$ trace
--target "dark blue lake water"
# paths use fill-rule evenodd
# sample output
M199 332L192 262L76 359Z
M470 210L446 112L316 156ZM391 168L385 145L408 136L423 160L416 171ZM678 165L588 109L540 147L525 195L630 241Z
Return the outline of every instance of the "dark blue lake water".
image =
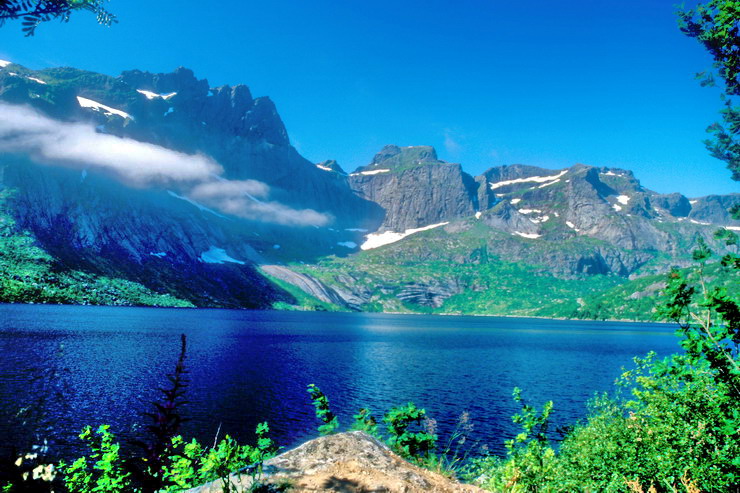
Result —
M187 334L188 346L186 364L190 381L184 412L190 420L183 426L182 433L210 443L218 430L250 442L257 422L267 420L278 444L288 447L315 435L316 420L305 386L315 382L327 395L342 424L349 425L356 409L369 406L377 416L394 406L412 400L436 420L441 434L450 433L462 411L469 411L475 427L474 437L496 451L517 431L509 417L518 410L510 396L514 386L522 387L525 397L538 406L550 398L555 402L554 425L567 425L586 415L585 403L598 391L609 391L622 366L631 366L632 357L653 350L664 356L680 349L669 325L481 317L335 313L270 312L21 305L0 305L0 444L17 443L25 432L10 419L20 406L30 406L50 421L50 429L43 431L61 457L79 453L76 435L84 425L108 423L124 441L142 435L143 416L177 363L181 333Z

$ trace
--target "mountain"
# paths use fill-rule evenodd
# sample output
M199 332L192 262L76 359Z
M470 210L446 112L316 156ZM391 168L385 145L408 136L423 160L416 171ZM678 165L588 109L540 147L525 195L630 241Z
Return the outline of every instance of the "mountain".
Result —
M740 199L740 194L694 198L648 191L629 170L578 164L560 171L524 165L496 166L473 178L458 164L440 160L432 146L384 146L367 164L348 174L335 160L313 164L296 151L271 99L253 96L246 85L213 87L183 67L165 75L132 70L115 77L65 67L36 71L0 60L0 218L4 218L3 239L11 245L34 245L51 263L41 276L32 265L36 250L22 257L35 276L27 277L18 259L0 258L0 265L17 265L0 273L16 287L34 284L52 293L56 273L76 273L68 279L110 279L136 286L130 304L155 299L202 306L266 308L278 306L329 309L537 314L551 316L577 316L600 293L690 262L696 239L701 236L720 254L726 248L712 236L717 227L740 228L726 210ZM41 297L49 302L99 299L75 295L70 298ZM109 298L125 302L126 296L117 290Z

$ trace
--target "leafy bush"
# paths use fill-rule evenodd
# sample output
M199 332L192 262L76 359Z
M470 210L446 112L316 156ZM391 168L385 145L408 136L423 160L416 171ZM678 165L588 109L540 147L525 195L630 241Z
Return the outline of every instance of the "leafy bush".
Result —
M431 455L436 446L437 436L434 432L434 422L426 417L426 410L417 408L414 403L409 402L404 406L394 407L384 416L383 420L386 424L390 435L387 442L391 448L404 458L422 461Z
M307 389L314 406L316 416L323 424L318 427L318 430L321 435L328 435L335 432L339 426L338 418L334 415L330 408L328 399L318 387L314 384L309 384Z
M693 284L677 269L670 273L659 315L676 323L684 352L658 361L652 353L644 358L635 358L635 367L623 373L617 382L618 389L613 396L599 395L591 402L588 420L575 426L565 438L558 453L548 446L545 434L551 403L539 415L526 404L514 419L524 427L524 432L506 443L509 453L506 459L485 458L475 461L466 471L467 478L495 491L718 491L733 491L740 483L740 368L737 363L740 352L740 308L737 297L729 295L723 287L709 287L703 275L711 252L702 240L693 257L699 263ZM728 254L722 262L737 280L737 255ZM727 242L735 240L731 235L723 235ZM520 394L515 390L515 399L520 400Z
M70 493L93 493L97 492L114 493L122 493L134 491L131 482L131 474L125 470L120 454L120 444L114 442L115 437L109 430L109 425L102 425L93 433L91 426L86 427L78 437L86 442L91 451L90 457L80 457L70 465L61 463L59 467L64 475L64 483Z

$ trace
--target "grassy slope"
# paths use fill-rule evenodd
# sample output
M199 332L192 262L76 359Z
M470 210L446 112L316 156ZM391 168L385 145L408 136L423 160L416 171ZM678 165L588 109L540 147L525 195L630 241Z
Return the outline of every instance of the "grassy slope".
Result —
M0 193L0 302L13 303L36 303L137 306L193 307L190 302L168 295L155 293L140 284L123 279L98 276L80 271L61 269L53 258L35 244L32 235L17 231L13 220L7 213L4 206L10 192L3 189Z
M566 318L640 320L653 320L653 313L666 279L666 272L657 265L646 266L662 272L630 280L616 276L594 275L571 279L564 279L553 276L540 266L505 261L488 254L479 232L474 229L450 236L439 229L416 234L402 242L340 258L328 257L313 265L293 264L293 270L312 275L330 286L338 284L337 279L354 278L355 290L371 292L371 299L362 309L369 311L525 316ZM433 285L444 284L463 287L462 292L449 297L438 309L400 301L396 295L410 283ZM710 286L722 286L739 295L740 287L735 274L716 263L707 266L706 273ZM684 269L686 275L692 270Z

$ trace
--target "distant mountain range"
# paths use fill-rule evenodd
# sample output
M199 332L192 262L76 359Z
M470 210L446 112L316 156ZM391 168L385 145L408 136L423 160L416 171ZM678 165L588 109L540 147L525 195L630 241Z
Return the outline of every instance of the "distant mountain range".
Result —
M718 227L740 230L726 210L740 199L740 194L687 198L680 194L659 194L644 188L629 170L581 165L555 170L523 165L496 166L473 178L458 165L439 160L433 147L386 145L368 164L348 174L333 160L315 164L303 158L290 144L286 130L270 98L253 98L246 85L213 87L183 67L168 75L129 70L116 78L66 67L36 71L0 60L0 219L13 226L2 230L6 237L22 235L52 258L54 272L70 271L135 283L147 291L200 306L415 311L563 316L602 316L586 309L591 296L688 263L697 238L702 236L719 253L725 248L712 237ZM51 287L53 281L12 272L14 280Z

